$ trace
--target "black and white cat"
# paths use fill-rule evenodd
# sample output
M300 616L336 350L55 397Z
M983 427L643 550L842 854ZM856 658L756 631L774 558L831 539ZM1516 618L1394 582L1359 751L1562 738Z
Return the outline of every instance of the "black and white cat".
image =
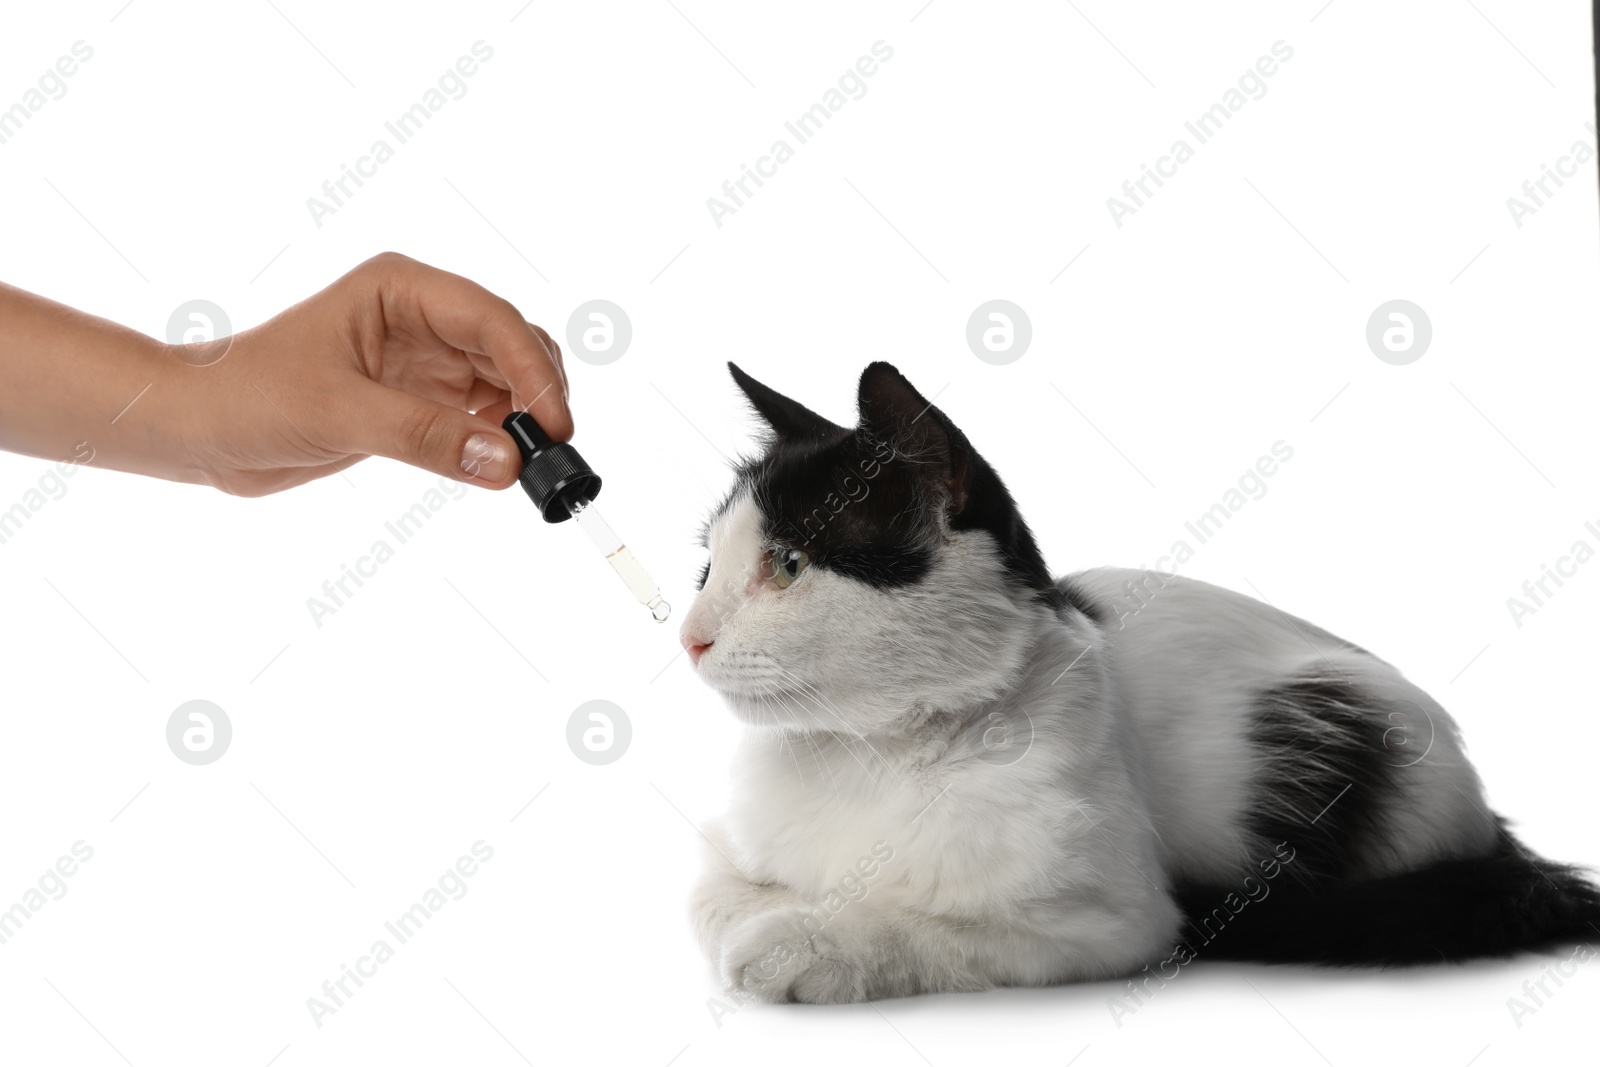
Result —
M859 427L841 428L730 366L734 379L771 430L763 455L746 463L707 527L710 562L681 637L698 671L746 725L730 816L706 830L708 870L692 901L696 934L729 988L768 1000L826 1002L1131 975L1147 984L1196 957L1357 964L1404 964L1495 955L1596 933L1600 892L1573 869L1528 856L1489 808L1448 713L1390 665L1352 644L1240 594L1174 575L1106 568L1053 579L1002 481L953 424L888 363L872 363L859 380Z

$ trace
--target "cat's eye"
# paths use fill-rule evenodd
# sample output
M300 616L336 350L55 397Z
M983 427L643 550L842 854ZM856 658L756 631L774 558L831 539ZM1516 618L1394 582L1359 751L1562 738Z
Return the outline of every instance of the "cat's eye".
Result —
M805 552L799 549L779 546L769 553L772 564L772 581L781 589L789 587L799 576L809 563L809 557Z

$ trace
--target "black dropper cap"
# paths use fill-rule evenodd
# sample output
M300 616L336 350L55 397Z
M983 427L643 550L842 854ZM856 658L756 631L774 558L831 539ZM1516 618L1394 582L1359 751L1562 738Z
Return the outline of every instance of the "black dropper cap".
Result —
M553 442L529 413L518 411L507 416L501 425L515 440L523 461L519 479L521 485L539 509L547 522L554 523L566 520L574 507L593 500L601 489L601 480L571 444Z

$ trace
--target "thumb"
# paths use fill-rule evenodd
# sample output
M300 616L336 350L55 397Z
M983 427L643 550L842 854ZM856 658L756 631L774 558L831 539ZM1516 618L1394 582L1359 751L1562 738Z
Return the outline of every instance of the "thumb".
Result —
M505 488L515 482L520 468L520 454L509 434L494 423L474 414L371 382L361 398L357 415L345 426L347 450L394 459L457 480L494 488Z

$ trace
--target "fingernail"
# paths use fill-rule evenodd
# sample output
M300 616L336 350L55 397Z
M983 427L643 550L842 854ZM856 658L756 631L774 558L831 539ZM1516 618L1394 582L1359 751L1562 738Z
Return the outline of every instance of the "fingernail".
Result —
M500 481L512 473L512 462L509 450L503 439L484 433L476 433L466 441L461 460L461 468L467 475L490 481Z

